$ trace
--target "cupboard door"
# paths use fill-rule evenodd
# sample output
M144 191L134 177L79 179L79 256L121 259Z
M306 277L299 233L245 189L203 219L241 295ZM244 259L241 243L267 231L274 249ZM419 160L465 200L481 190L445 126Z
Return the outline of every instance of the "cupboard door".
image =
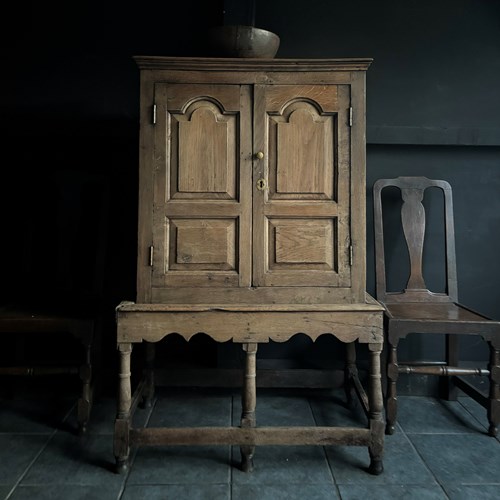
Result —
M251 239L251 193L247 187L251 182L251 114L249 88L237 85L183 85L162 83L155 86L155 97L157 120L155 128L153 170L154 179L153 238L154 247L153 268L153 286L216 286L233 287L250 285Z
M319 286L350 287L350 238L349 225L350 203L350 131L348 121L350 101L350 87L345 85L256 85L255 90L254 115L254 234L253 283L257 286Z

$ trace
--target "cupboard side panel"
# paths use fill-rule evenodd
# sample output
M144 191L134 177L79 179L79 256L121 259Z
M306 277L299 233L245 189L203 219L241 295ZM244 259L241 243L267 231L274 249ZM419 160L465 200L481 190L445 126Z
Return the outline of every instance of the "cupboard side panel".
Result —
M140 75L140 112L139 177L138 210L138 247L137 270L137 289L136 302L141 303L151 303L152 270L149 264L149 250L152 245L152 203L153 183L154 129L152 121L152 115L154 99L154 72L143 70Z
M353 110L353 120L351 130L351 221L351 235L353 250L352 280L353 286L353 298L355 302L364 302L366 287L366 131L366 117L365 72L352 72L351 103Z

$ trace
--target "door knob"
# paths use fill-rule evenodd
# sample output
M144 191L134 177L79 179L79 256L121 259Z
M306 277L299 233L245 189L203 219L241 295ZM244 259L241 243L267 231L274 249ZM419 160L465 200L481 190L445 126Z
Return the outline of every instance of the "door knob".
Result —
M260 152L257 152L255 156L256 156L257 159L262 160L264 157L264 153L262 151L258 151Z

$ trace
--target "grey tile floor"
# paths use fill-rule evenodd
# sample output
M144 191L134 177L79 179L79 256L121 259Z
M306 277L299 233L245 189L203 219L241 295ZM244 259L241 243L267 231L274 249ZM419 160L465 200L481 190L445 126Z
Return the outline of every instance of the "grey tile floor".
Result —
M115 404L113 398L101 398L95 405L88 434L82 438L76 435L76 408L72 399L31 394L27 397L0 398L0 499L119 499L124 500L147 499L238 499L288 499L419 499L500 499L500 440L486 436L486 411L470 399L462 396L457 402L447 402L425 397L399 397L399 421L396 434L386 437L385 472L375 478L364 471L369 463L367 449L351 447L261 447L257 449L254 473L246 474L231 465L238 462L239 450L235 447L171 447L141 448L133 452L133 466L126 476L113 473L112 435ZM159 390L152 410L137 410L137 425L222 425L237 424L240 410L239 394L231 391L216 390ZM299 393L267 390L258 392L258 420L261 425L365 425L360 411L350 411L343 405L341 392L314 391Z

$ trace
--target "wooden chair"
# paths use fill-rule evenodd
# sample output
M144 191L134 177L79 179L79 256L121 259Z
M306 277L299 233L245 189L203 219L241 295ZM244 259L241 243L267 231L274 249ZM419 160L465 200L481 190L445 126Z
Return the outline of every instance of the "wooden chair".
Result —
M374 207L377 299L386 307L385 322L388 350L386 409L386 433L391 435L394 431L397 413L397 397L396 386L399 373L414 373L446 376L447 398L456 399L456 389L460 388L486 408L489 422L489 434L495 437L500 419L500 322L491 320L457 303L457 283L451 186L445 181L428 179L424 177L400 177L395 179L380 179L373 185ZM405 289L400 292L387 292L384 244L384 230L381 191L390 185L399 188L402 200L401 221L410 261L410 275ZM424 192L429 187L439 188L444 194L444 227L446 250L446 283L447 289L445 293L432 293L425 284L423 269L423 253L426 222L423 202ZM398 363L397 351L399 340L411 333L446 334L446 364L403 365ZM458 335L479 335L489 344L490 358L488 369L458 367ZM458 376L464 375L482 375L490 377L489 397Z
M5 305L0 310L0 334L17 336L34 334L48 336L55 333L70 334L81 342L83 349L80 366L76 366L69 364L44 364L33 365L24 363L0 367L0 375L19 376L79 375L82 386L81 396L79 397L77 415L79 433L86 432L92 405L93 382L92 373L92 362L95 357L93 354L95 321L91 316L87 317L81 313L77 314L65 311L56 305L52 307L38 307L25 305Z
M80 172L61 173L57 172L31 184L28 192L26 212L19 212L19 249L23 257L17 273L0 308L0 334L4 340L0 374L4 385L7 377L25 376L79 375L81 383L81 394L78 401L77 415L79 432L85 433L90 416L95 382L95 367L99 365L101 320L103 311L102 295L108 211L107 181L99 176ZM73 347L71 339L65 340L68 335L80 342L82 348ZM14 233L8 240L17 241Z

